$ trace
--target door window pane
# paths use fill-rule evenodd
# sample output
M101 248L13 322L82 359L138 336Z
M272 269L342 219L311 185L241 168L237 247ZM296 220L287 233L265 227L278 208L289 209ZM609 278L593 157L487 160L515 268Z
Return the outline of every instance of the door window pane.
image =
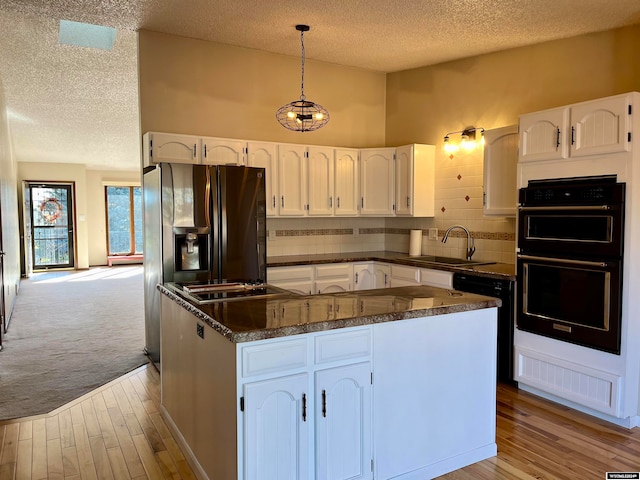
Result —
M55 267L69 267L74 265L70 253L73 246L72 239L71 187L67 185L30 185L33 250L33 265L35 269Z

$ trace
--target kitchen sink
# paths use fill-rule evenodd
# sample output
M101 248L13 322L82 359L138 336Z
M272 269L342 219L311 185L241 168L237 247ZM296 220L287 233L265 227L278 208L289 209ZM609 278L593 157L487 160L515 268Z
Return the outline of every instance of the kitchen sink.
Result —
M420 263L431 264L436 264L448 266L465 266L484 265L493 264L497 262L468 260L459 258L428 255L424 256L413 256L405 257L405 259Z

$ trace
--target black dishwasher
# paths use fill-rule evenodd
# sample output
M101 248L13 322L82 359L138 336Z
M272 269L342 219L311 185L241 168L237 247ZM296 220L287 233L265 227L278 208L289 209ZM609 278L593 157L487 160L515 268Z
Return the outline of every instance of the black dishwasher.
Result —
M497 380L502 382L515 383L513 379L514 359L513 349L514 335L514 282L509 280L492 278L464 273L454 273L453 280L453 288L460 291L499 298L502 302L502 306L498 308L497 369Z

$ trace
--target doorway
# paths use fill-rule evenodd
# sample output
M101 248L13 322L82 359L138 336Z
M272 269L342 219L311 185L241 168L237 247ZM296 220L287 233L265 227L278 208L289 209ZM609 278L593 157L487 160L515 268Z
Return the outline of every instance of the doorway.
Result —
M28 183L28 203L30 207L30 223L31 243L30 248L33 271L42 270L75 268L73 194L73 183Z

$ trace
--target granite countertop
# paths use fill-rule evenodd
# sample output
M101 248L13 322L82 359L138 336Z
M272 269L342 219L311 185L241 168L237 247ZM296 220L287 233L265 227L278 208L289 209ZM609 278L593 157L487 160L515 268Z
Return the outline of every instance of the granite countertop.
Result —
M453 272L462 272L490 278L505 279L512 281L516 280L515 264L496 263L481 265L457 265L429 264L412 260L407 253L382 251L370 251L366 252L358 252L298 255L267 257L267 267L274 267L304 265L311 265L327 263L377 261Z
M265 298L258 297L247 299L206 304L198 304L170 290L164 286L158 285L160 291L232 342L237 343L349 327L481 309L501 306L501 301L495 298L426 286L416 286L305 296L285 293Z

